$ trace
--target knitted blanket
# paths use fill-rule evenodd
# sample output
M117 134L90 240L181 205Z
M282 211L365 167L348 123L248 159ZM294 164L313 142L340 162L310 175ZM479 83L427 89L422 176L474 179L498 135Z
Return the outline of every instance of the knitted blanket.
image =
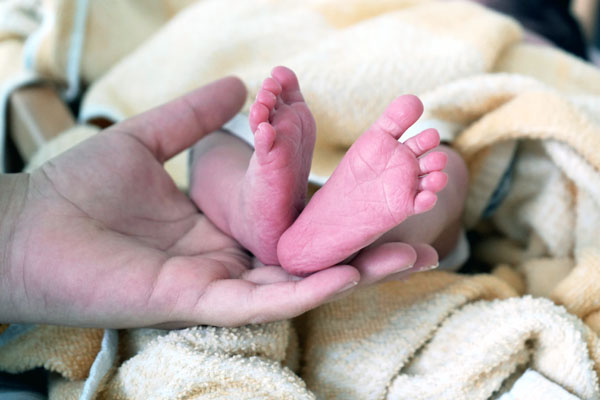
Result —
M251 100L273 65L287 65L297 72L306 99L317 120L318 136L312 174L327 177L350 145L398 94L412 92L423 98L425 113L417 125L435 127L466 159L472 177L463 224L482 238L472 249L473 262L493 266L492 274L466 275L434 271L368 288L312 311L295 320L233 329L199 327L175 331L137 330L118 332L55 327L8 327L0 337L0 370L18 372L41 366L55 373L49 390L52 398L143 399L249 398L298 399L599 399L600 359L600 155L600 71L558 50L521 43L521 28L512 20L468 2L411 0L252 0L155 1L141 13L137 1L65 1L46 4L41 15L55 15L53 26L43 23L33 34L0 36L0 55L15 53L15 36L38 78L62 82L69 92L78 92L80 80L88 84L79 116L82 123L98 118L117 121L169 100L193 88L227 74L239 75L247 83ZM83 125L61 136L32 159L33 167L97 131ZM185 189L187 161L185 153L167 165L175 181ZM0 78L10 83L12 69ZM107 47L105 37L120 39Z

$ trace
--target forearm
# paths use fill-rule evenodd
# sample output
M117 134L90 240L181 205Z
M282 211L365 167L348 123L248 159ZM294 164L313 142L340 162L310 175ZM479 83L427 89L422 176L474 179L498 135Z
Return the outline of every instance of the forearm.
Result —
M0 322L9 322L1 320L10 313L11 301L11 289L13 286L11 282L13 257L12 253L15 245L14 240L14 234L17 228L22 211L24 207L27 195L29 182L29 175L24 173L22 174L0 174Z

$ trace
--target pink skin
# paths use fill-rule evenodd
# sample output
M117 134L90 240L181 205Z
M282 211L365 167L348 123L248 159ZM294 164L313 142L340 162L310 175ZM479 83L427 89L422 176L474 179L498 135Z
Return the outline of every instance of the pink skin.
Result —
M435 206L437 198L436 193L443 189L447 182L447 175L440 171L447 165L446 153L431 150L439 145L439 134L431 128L402 143L396 141L421 115L423 106L416 96L406 95L394 100L372 127L363 134L350 148L328 181L312 198L306 207L290 228L283 233L278 245L278 255L280 263L288 272L298 275L305 275L339 263L368 245L412 215L424 213Z
M314 121L302 98L296 78L288 68L278 67L273 70L272 77L266 79L250 114L250 124L255 134L256 149L254 153L248 146L232 135L216 132L207 136L195 146L190 195L198 207L224 232L234 237L261 260L265 264L278 264L276 247L280 237L297 217L305 202L306 185L314 143ZM351 263L361 271L361 284L370 284L399 271L405 275L412 264L411 272L437 263L437 252L427 242L400 227L404 224L390 231L397 233L377 245L371 245ZM433 154L419 158L418 173L425 176L418 180L422 192L428 192L421 196L422 203L417 204L419 210L434 205L436 192L445 182L445 175L438 173L445 163L444 155ZM437 133L429 131L415 139L410 140L406 146L417 146L415 152L421 154L431 147L431 137L437 145ZM330 203L311 200L312 216L331 213L331 202L338 202L334 198ZM324 251L337 255L344 254L349 255L345 236ZM409 107L403 112L401 104L397 111L406 113L408 127L421 113ZM364 149L376 145L377 134L370 138L363 134ZM375 239L358 239L353 235L354 246L360 248ZM353 206L360 211L366 202L359 198ZM429 221L425 223L434 231L438 221ZM353 231L356 227L351 224L347 231ZM318 265L308 270L323 269ZM393 147L399 144L390 138ZM397 173L394 179L404 180ZM384 233L378 230L373 238ZM322 229L316 229L322 234L328 233ZM371 216L378 219L376 211ZM304 270L296 273L304 274Z
M277 257L277 242L284 231L291 225L305 205L308 179L315 140L315 122L302 96L296 76L292 71L284 67L276 67L264 82L251 109L249 118L250 126L255 136L255 150L253 154L248 147L235 138L220 133L214 134L199 143L195 150L196 158L190 192L193 200L220 229L233 237L265 264L279 265Z
M438 200L434 208L423 214L418 214L408 218L399 225L387 232L374 242L369 248L378 246L384 243L394 242L417 243L429 243L436 249L441 260L456 247L461 227L461 217L466 199L468 184L468 172L465 162L459 154L448 146L441 145L434 150L444 152L447 156L447 162L444 171L450 178L445 188L437 194Z

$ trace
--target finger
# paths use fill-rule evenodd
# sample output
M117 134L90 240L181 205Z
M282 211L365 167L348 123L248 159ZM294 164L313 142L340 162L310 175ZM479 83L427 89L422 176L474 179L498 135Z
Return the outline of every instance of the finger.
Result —
M382 282L405 279L414 273L428 271L437 268L439 264L437 251L430 245L422 243L420 244L413 244L412 246L417 253L416 260L413 267L395 274L390 275L381 280Z
M237 326L250 323L262 323L292 318L324 303L337 294L355 287L360 278L358 271L354 268L349 266L337 266L323 270L297 281L289 281L260 285L253 282L237 279L220 280L212 283L197 302L194 312L188 315L190 321L205 324L211 324L219 326Z
M417 252L413 247L405 243L395 242L397 243L387 243L363 250L351 263L361 274L360 286L369 285L379 281L390 275L412 268L417 260Z
M132 135L148 148L161 163L165 161L192 145L203 136L219 128L236 114L241 108L246 98L246 90L241 80L234 77L227 77L204 86L168 103L148 111L114 126L110 130Z
M417 252L417 260L413 268L413 272L420 272L430 270L436 268L439 264L439 257L437 252L435 248L428 244L421 243L419 244L413 244L413 246Z

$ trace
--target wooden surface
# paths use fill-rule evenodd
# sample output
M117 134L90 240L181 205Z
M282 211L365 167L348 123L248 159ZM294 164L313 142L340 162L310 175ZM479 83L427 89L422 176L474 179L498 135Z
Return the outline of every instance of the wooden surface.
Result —
M75 124L75 120L70 111L66 106L55 89L49 86L33 86L19 89L10 96L8 111L8 123L9 133L18 150L25 161L29 160L35 151L62 132L70 128Z

